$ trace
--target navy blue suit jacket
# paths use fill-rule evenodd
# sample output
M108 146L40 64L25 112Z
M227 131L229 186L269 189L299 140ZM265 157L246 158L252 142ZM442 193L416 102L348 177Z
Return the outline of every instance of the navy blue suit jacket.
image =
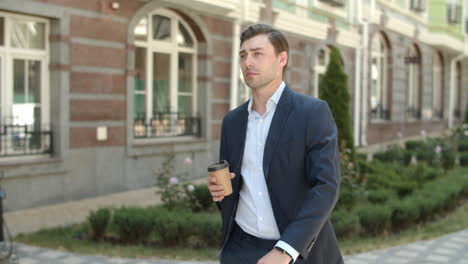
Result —
M337 129L327 102L294 92L286 86L276 108L266 142L264 152L263 169L275 218L283 241L295 248L301 254L297 263L332 264L343 262L333 228L330 222L330 214L338 198L340 181L339 158L337 139ZM241 171L248 117L247 102L228 113L223 119L220 150L220 159L230 162L230 171L235 173L236 177L232 180L233 188L233 194L225 197L218 205L221 211L222 219L222 250L232 228L240 192L243 183Z

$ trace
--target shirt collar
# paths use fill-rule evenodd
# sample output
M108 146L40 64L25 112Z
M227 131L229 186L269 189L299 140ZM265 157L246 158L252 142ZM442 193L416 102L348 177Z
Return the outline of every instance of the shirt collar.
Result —
M277 105L282 94L286 85L284 81L282 81L280 85L273 95L268 99L267 104L267 111L268 113L271 106L272 102L275 106ZM252 112L253 96L249 101L247 111L248 109L249 114Z

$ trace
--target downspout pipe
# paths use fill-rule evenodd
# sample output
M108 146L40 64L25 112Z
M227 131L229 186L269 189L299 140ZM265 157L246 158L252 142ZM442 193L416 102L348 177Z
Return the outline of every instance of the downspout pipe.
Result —
M353 127L354 143L355 147L360 146L360 120L361 92L362 86L361 88L362 75L361 77L362 53L363 46L362 44L363 40L361 35L361 40L358 47L356 48L355 55L355 67L354 76L355 74L354 83L354 123ZM363 23L361 12L360 0L354 0L354 8L353 12L354 18L353 18L355 23L357 22L358 25L363 25L364 21Z
M467 29L466 24L462 22L462 26L464 38L464 50L463 54L461 54L452 59L450 63L450 81L449 98L448 121L448 126L451 130L454 126L454 109L455 99L454 95L456 87L456 63L468 57L468 51L467 46L468 44L466 36ZM465 23L467 11L468 6L467 0L463 0L463 18ZM460 96L462 95L457 95Z
M231 63L230 98L230 110L234 109L238 105L239 79L239 61L240 39L240 30L241 24L240 19L236 19L233 25L233 39L232 50Z

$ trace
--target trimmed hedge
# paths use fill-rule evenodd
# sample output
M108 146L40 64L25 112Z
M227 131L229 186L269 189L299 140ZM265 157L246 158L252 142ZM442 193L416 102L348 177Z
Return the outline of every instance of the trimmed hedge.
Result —
M464 152L460 153L460 165L463 166L468 166L468 151L466 152Z
M111 216L111 212L110 209L106 208L101 208L96 211L97 212L91 211L91 212L89 216L87 217L87 221L89 224L91 228L91 236L93 240L97 241L101 239L104 235L107 230L107 228L109 224Z
M153 229L153 211L149 210L142 210L142 208L136 208L122 207L114 211L113 221L117 229L117 232L122 242L127 243L141 243L147 241Z
M360 225L359 222L359 217L355 211L335 210L331 216L331 221L337 236L341 237L345 237L353 235L359 232Z
M368 233L375 234L379 234L384 232L387 228L391 218L392 213L391 208L385 205L368 205L359 209L358 212L360 223L363 230Z

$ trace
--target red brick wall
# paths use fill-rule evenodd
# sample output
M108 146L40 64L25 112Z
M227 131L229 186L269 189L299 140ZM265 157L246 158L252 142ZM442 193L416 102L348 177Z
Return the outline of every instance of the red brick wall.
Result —
M95 127L74 127L70 128L70 148L98 147L105 146L117 146L125 144L126 136L126 127L108 127L108 140L104 141L98 141L96 136L97 130Z

